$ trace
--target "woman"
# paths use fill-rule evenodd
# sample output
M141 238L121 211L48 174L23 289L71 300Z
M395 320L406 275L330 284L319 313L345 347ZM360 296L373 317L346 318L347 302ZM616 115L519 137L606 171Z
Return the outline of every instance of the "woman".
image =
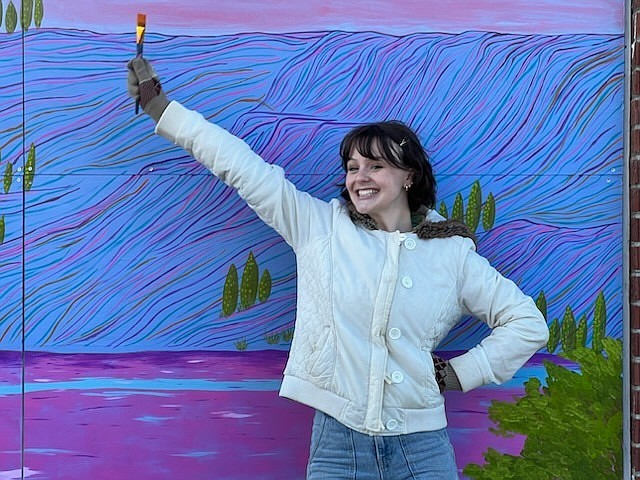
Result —
M298 288L296 329L279 394L316 408L307 474L307 479L413 479L450 480L458 478L455 458L447 435L443 391L446 387L469 390L485 384L506 382L548 339L548 328L534 302L475 252L472 236L462 224L444 219L434 211L436 185L427 156L416 135L401 122L385 122L357 127L344 138L340 151L345 172L345 187L341 198L326 203L294 188L280 167L266 163L241 140L175 102L169 102L151 65L139 56L129 63L128 91L157 123L156 132L184 148L219 178L238 191L247 204L293 248L297 260ZM492 329L492 333L473 349L446 362L430 354L465 313L478 317Z

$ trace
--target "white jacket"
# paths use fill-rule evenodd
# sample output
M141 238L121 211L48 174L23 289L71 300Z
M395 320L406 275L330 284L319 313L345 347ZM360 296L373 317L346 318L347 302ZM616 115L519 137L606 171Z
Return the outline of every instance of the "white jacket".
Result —
M369 230L353 222L344 203L336 198L328 203L299 190L287 180L281 168L264 162L246 143L173 101L165 111L156 128L156 132L184 148L225 183L233 187L262 220L274 228L294 250L297 258L297 313L295 333L279 394L325 412L352 429L367 434L390 435L439 429L446 426L444 402L435 379L431 353L463 315L470 314L485 322L492 330L491 334L472 350L450 360L464 391L492 382L499 384L508 380L548 339L548 330L545 320L530 297L524 295L514 283L500 275L476 250L471 239L459 237L420 239L417 234ZM431 210L426 220L438 222L444 219Z

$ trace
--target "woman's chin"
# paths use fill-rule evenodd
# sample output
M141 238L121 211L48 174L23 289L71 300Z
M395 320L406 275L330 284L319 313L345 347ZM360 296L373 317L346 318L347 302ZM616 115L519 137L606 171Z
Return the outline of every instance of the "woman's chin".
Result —
M371 211L371 207L370 209L365 203L365 205L356 203L354 205L358 213L365 215L369 215Z

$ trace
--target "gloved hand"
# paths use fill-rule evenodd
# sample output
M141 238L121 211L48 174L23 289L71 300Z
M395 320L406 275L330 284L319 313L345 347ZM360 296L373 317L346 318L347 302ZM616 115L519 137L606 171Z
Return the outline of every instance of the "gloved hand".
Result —
M150 62L138 55L127 63L128 72L127 90L130 96L139 102L145 112L157 123L169 102L161 87L158 77Z
M432 357L434 365L435 376L441 393L447 390L462 390L462 388L458 378L455 372L448 361L432 353Z

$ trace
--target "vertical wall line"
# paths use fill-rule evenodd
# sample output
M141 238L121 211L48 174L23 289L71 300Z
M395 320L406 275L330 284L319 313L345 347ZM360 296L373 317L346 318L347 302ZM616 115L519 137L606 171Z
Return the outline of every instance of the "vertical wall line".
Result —
M625 43L627 47L625 55L625 161L629 167L625 168L626 178L623 218L624 252L623 258L625 275L624 284L624 302L623 319L626 323L623 330L624 340L623 385L625 397L624 412L623 451L625 458L625 478L639 478L640 460L640 422L638 418L640 411L640 318L640 146L640 65L637 32L640 0L627 0L625 7L626 15Z
M22 262L22 276L21 280L22 294L21 353L21 441L20 439L21 451L20 456L21 480L24 480L25 464L25 400L26 358L25 351L26 299L26 195L24 177L25 173L26 131L26 44L25 40L26 32L22 28L21 40L22 52L22 152L21 156L22 160L22 210L22 254L21 258Z
M631 386L630 382L631 360L630 348L631 332L631 308L629 286L631 270L630 263L631 246L630 241L630 230L632 219L629 201L630 185L636 180L632 180L630 155L631 101L631 58L629 46L635 41L635 35L632 29L632 0L626 0L624 14L624 42L625 46L624 73L623 139L623 160L624 164L623 173L623 223L622 227L623 241L623 272L628 272L628 276L623 274L623 305L623 366L623 437L622 441L623 459L623 478L631 478L632 463L631 458L631 432L632 428L631 411Z

